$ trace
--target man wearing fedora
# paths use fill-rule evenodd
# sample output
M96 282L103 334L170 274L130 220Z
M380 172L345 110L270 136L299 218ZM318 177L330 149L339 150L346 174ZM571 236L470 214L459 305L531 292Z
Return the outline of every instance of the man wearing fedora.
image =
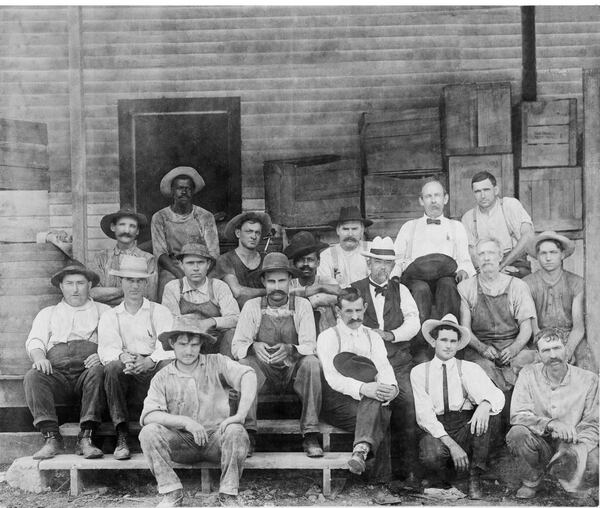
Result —
M245 212L236 216L229 221L224 230L224 235L227 239L238 242L238 246L234 249L225 253L218 257L213 276L222 280L228 284L241 309L246 301L256 297L265 295L265 290L258 274L261 269L264 253L258 251L259 243L263 237L270 235L272 224L268 214L260 212Z
M536 345L541 362L526 366L521 371L513 392L510 411L512 427L505 438L511 452L524 466L522 485L516 493L517 498L529 499L537 495L545 471L551 470L558 478L560 484L568 494L574 497L585 497L585 483L598 488L598 446L599 442L598 395L598 376L594 373L568 364L567 350L563 342L563 335L559 329L545 328L536 337Z
M317 273L320 261L320 252L327 248L328 244L318 241L309 231L300 231L294 235L289 245L284 249L284 253L292 263L300 272L300 276L292 280L290 284L290 294L307 297L313 308L316 328L319 333L336 324L334 308L340 290L340 286L335 279Z
M426 320L422 326L423 337L434 349L434 358L413 368L410 377L414 395L417 423L425 433L419 443L420 460L431 476L443 481L450 460L457 472L469 472L469 497L480 500L483 496L481 488L480 474L487 469L490 441L499 428L499 415L505 404L504 395L477 364L455 358L456 353L469 343L470 335L468 328L459 325L455 316L448 314L440 320Z
M364 218L356 206L341 207L337 220L328 223L335 228L340 242L330 246L322 252L318 271L319 275L335 279L341 287L348 287L352 282L362 279L368 275L365 258L359 253L367 247L364 241L365 228L373 224L371 220Z
M180 264L176 261L175 256L180 253L182 247L188 243L204 243L207 247L212 256L216 258L219 254L219 242L216 224L213 214L207 210L193 204L193 196L202 190L205 186L204 180L194 168L186 166L178 166L167 173L160 182L160 193L171 200L171 204L152 215L151 230L153 252L159 267L158 299L161 300L164 287L170 280L183 278L184 274Z
M288 258L282 253L275 252L266 254L260 274L267 295L249 300L242 309L232 344L233 357L256 371L258 394L268 385L279 394L292 388L302 401L302 412L300 420L301 431L304 437L303 448L309 457L318 457L324 455L317 438L319 431L319 415L321 408L321 368L316 353L316 337L312 306L305 298L289 295L290 280L301 275L297 269L289 266ZM257 428L256 415L257 402L255 400L248 414L246 425L253 446Z
M563 261L574 253L575 247L574 242L566 237L553 231L546 231L535 237L530 241L527 251L532 258L537 259L540 265L540 269L524 278L531 292L536 308L537 317L533 321L533 330L534 336L541 329L552 327L560 329L564 337L567 359L571 363L583 368L594 371L594 366L590 348L584 337L585 332L584 323L584 282L583 278L569 271L563 269Z
M117 445L114 451L114 457L119 460L130 458L130 453L127 441L131 412L136 418L140 410L151 380L156 373L173 360L173 353L164 351L158 338L160 333L171 329L173 318L169 309L144 297L147 281L150 275L147 270L147 264L143 258L124 256L119 270L111 270L110 274L119 278L124 296L123 302L116 307L111 309L101 317L98 328L98 353L104 368L104 385L110 415L117 433Z
M410 371L413 365L410 349L411 342L420 330L419 312L416 304L408 289L395 278L390 278L397 258L392 239L388 237L382 238L378 236L373 239L368 250L360 253L366 258L370 276L351 284L364 296L365 308L363 326L373 329L382 339L387 352L388 360L393 367L399 393L392 403L392 436L402 444L404 463L409 472L408 483L413 484L416 480L413 469L417 462L416 424L415 419L413 395L410 383Z
M215 265L215 261L204 244L185 244L176 258L181 262L185 275L183 279L170 281L165 287L162 302L175 316L187 315L192 316L200 330L216 337L218 342L212 347L205 346L205 353L219 353L231 357L231 343L239 317L239 307L226 282L206 276Z
M98 283L99 276L78 262L73 260L51 278L52 285L61 289L64 298L56 305L47 307L41 310L34 319L26 344L26 350L32 362L32 369L27 372L24 378L24 387L27 404L33 416L33 423L43 434L45 445L33 455L33 459L49 459L62 451L63 441L59 431L55 403L72 401L74 397L81 403L80 418L81 431L78 438L77 452L87 458L103 457L102 451L92 444L93 432L100 423L105 404L103 385L104 371L97 352L98 335L97 330L100 317L110 308L106 305L92 300L89 296L90 289Z
M470 258L465 228L460 222L443 217L444 207L448 202L449 197L442 183L436 180L430 180L423 185L419 201L424 210L423 217L406 222L401 228L395 240L395 250L399 258L393 275L402 275L402 282L410 291L417 305L421 323L430 318L437 318L449 313L458 315L460 307L460 299L457 289L457 283L475 274L475 269ZM416 363L420 363L430 358L431 350L420 335L413 341L412 350ZM433 315L434 304L437 312Z
M390 402L398 395L398 388L393 369L387 358L387 352L380 335L362 324L366 305L361 293L356 287L348 287L341 290L336 306L337 325L320 333L317 343L317 352L322 365L325 382L323 386L323 406L321 417L329 423L354 434L353 452L348 464L351 472L360 476L366 469L366 460L369 455L375 457L374 470L371 475L372 479L384 481L391 478L389 427L391 413Z
M219 489L219 500L222 505L236 506L239 482L249 447L249 438L243 426L244 421L256 394L256 375L252 369L219 354L202 354L201 349L207 345L214 345L216 337L202 332L188 316L176 318L172 331L160 333L159 338L165 351L174 352L175 361L159 372L152 380L140 419L142 427L139 437L142 450L157 481L159 494L163 494L164 498L158 506L163 508L181 505L183 500L183 487L173 468L173 463L194 463L204 460L220 462L221 474ZM239 403L236 413L230 416L229 393L231 388L239 393Z
M113 306L120 304L123 299L123 292L118 278L109 274L110 270L118 270L122 259L125 255L143 258L147 261L149 277L145 296L152 301L156 301L156 295L158 275L156 260L153 255L138 248L137 239L141 230L147 226L148 222L146 216L135 211L132 207L125 206L116 212L103 216L100 223L102 230L106 236L116 240L116 245L112 248L101 251L94 258L91 267L101 277L98 285L93 287L90 294L94 300Z

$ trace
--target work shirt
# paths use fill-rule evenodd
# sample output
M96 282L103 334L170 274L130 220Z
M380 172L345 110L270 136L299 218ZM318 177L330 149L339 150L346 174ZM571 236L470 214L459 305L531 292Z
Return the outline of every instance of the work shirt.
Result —
M547 435L547 425L552 419L575 427L578 441L585 443L588 452L598 446L599 439L598 398L598 376L592 372L567 364L567 373L558 386L554 387L544 372L544 363L537 363L526 366L522 369L515 385L511 401L511 412L510 421L511 425L524 425L535 434L542 436Z
M243 306L232 342L232 354L235 359L246 358L248 349L257 337L262 317L261 302L262 296L250 300ZM316 332L312 306L306 298L294 297L295 301L295 310L293 314L293 320L298 336L298 343L295 347L299 355L311 355L316 353ZM290 315L289 298L287 303L280 307L267 307L264 312L274 316Z
M97 330L100 317L111 308L104 304L89 299L84 305L77 307L70 306L63 298L57 305L44 308L35 317L25 346L28 354L31 358L31 350L40 349L46 353L57 344L81 340L98 343L98 335Z
M405 342L410 340L419 332L421 327L418 308L415 301L410 292L403 284L399 284L400 296L400 308L402 312L404 320L402 324L397 328L388 331L392 332L394 336L393 342ZM376 296L374 282L368 285L377 319L379 329L385 330L384 321L384 311L385 297L381 293Z
M347 287L353 282L360 280L368 276L369 273L365 257L360 253L369 249L369 242L360 242L357 248L351 251L347 251L341 248L339 244L335 244L322 251L320 255L320 263L316 273L320 276L332 278L343 288Z
M132 315L125 308L124 302L104 314L100 320L98 328L98 352L101 362L105 364L119 359L119 355L125 351L135 354L148 355L156 363L162 360L169 360L174 358L174 352L164 350L158 337L161 333L172 330L173 317L169 309L162 305L151 302L144 298L142 305L138 311Z
M157 373L152 379L140 418L140 423L144 426L144 421L149 414L155 411L165 412L174 415L187 416L200 423L205 427L207 431L215 430L222 421L230 416L229 396L230 388L239 392L241 388L241 381L244 375L255 372L251 367L242 365L220 354L201 355L195 369L191 374L186 374L177 368L177 360L171 363Z
M169 309L174 316L180 316L180 300L182 297L187 301L196 304L201 304L210 301L208 286L208 278L206 278L203 284L197 289L191 287L187 277L183 277L183 294L180 290L180 279L174 280L166 284L163 294L162 300L162 304ZM216 303L220 310L221 316L212 317L216 323L216 329L228 329L235 328L240 313L238 305L228 285L223 281L216 279L212 279L213 292Z
M323 373L328 384L334 390L357 400L361 400L360 388L364 383L353 378L344 376L337 371L333 364L334 357L341 352L350 352L371 359L377 370L377 382L384 384L398 386L393 369L387 358L387 352L382 338L372 330L362 325L354 331L338 319L337 325L322 332L319 336L317 342L317 354L322 365Z
M452 358L443 362L436 356L429 362L429 373L428 394L426 388L427 363L419 364L411 370L410 378L414 397L417 424L434 438L439 438L447 434L442 423L437 419L437 415L442 415L444 411L443 394L443 375L442 366L445 362L447 375L449 411L470 410L484 401L488 401L491 406L490 415L497 415L503 410L505 399L503 392L496 387L480 366L475 363L461 360L462 382L458 371L456 358ZM467 395L464 399L463 385Z

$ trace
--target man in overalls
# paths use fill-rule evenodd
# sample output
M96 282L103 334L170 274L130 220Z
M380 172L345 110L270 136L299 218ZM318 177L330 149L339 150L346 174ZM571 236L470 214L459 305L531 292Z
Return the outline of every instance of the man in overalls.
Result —
M515 197L499 197L500 191L495 177L487 171L482 171L473 176L471 183L477 206L467 211L462 218L462 222L467 232L469 241L469 248L473 262L477 268L477 257L475 249L475 245L480 238L493 237L499 239L502 249L502 258L499 270L510 275L521 278L531 273L531 267L526 255L526 247L535 234L531 218L522 205Z
M33 459L49 459L62 451L63 443L59 430L55 402L69 402L75 398L81 403L80 418L81 431L78 438L77 452L88 458L102 457L102 451L92 444L92 434L99 424L105 404L103 385L103 368L97 353L98 334L97 329L100 316L110 309L107 305L93 301L89 296L89 290L100 281L98 275L75 260L51 277L51 284L60 288L64 298L57 305L46 307L39 312L34 320L26 344L27 352L33 363L32 368L25 374L24 385L27 404L34 418L33 423L41 432L45 441L44 446L34 454Z
M128 425L130 418L138 418L151 381L155 374L173 360L175 354L164 351L158 337L160 333L170 330L173 322L173 317L169 309L144 297L148 277L147 264L143 258L124 256L119 270L112 270L110 274L120 278L124 296L123 303L103 314L98 327L98 353L105 370L104 383L110 416L115 426L117 435L117 445L114 451L114 457L119 460L128 459L130 455L127 439L129 430Z
M249 300L242 309L232 344L233 357L243 364L253 367L257 375L257 393L261 393L266 382L278 393L283 393L291 387L301 400L302 406L300 425L304 438L303 449L309 457L318 457L324 454L317 437L319 430L319 415L321 408L321 368L316 353L316 337L312 306L306 298L289 296L290 279L300 275L298 270L289 266L287 257L281 253L274 252L266 255L260 273L267 295ZM252 453L257 428L256 415L257 403L256 399L248 413L245 426L249 433Z
M185 244L190 243L204 243L207 247L212 256L216 258L219 254L219 241L215 218L211 212L193 204L193 195L201 191L205 186L204 180L194 168L185 166L179 166L168 172L162 179L160 183L160 193L171 200L171 204L155 213L152 218L151 229L153 252L159 266L158 301L162 300L162 294L166 283L174 279L181 279L184 275L182 268L175 258Z
M499 388L504 392L508 392L513 387L520 369L535 359L535 352L525 347L532 336L532 322L536 315L534 303L527 284L521 280L501 272L502 248L498 240L491 238L479 240L476 246L477 259L480 270L478 275L459 284L458 289L461 296L461 324L471 331L471 340L463 358L478 363Z
M215 261L204 244L186 244L177 258L181 263L185 274L184 278L169 282L165 287L163 295L162 304L170 310L174 316L191 316L198 329L215 337L216 343L205 346L205 353L220 353L231 358L231 344L239 316L239 307L226 282L206 276L215 265Z

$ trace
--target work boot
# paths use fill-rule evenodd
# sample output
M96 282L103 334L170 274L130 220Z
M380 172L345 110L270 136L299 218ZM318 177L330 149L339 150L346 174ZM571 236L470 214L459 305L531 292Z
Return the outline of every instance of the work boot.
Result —
M316 433L309 433L304 437L303 444L303 449L307 456L313 458L322 457L324 453L319 443Z
M182 489L178 489L165 494L160 503L155 508L169 508L178 507L182 505L183 501L183 497L184 497Z
M103 452L92 443L92 438L93 433L91 429L85 429L79 433L77 445L76 450L76 454L85 456L83 457L89 459L99 458L103 457Z
M33 459L38 460L50 459L58 454L62 451L64 446L62 437L59 432L41 432L45 442L41 449L36 452L33 456Z
M478 500L483 498L483 494L481 484L480 476L479 472L475 471L471 471L470 473L468 485L468 494L470 499Z
M357 443L354 447L352 455L348 463L349 469L353 474L360 475L365 471L366 467L366 462L367 456L369 452L369 444L360 442L362 443Z
M126 431L122 431L118 430L117 433L117 443L113 453L114 458L118 460L124 460L129 459L131 455L130 452L127 441L128 434Z
M531 487L523 484L517 491L515 495L517 498L522 499L531 499L537 496L537 487Z
M218 497L218 499L220 506L228 507L235 506L240 506L240 503L238 501L238 496L228 494L220 493Z
M247 453L247 458L251 457L254 453L256 445L256 431L247 431L247 432L249 439L249 445Z

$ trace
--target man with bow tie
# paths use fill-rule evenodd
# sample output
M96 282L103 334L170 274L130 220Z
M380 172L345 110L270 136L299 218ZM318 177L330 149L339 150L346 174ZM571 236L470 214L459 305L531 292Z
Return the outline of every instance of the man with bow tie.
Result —
M401 227L394 244L395 250L400 259L393 274L402 275L402 283L408 287L417 304L421 323L432 317L440 317L449 313L458 315L460 308L460 299L457 289L457 283L474 275L475 271L469 252L467 234L463 223L443 217L443 210L449 198L441 182L432 179L423 185L419 202L424 209L424 216L407 222ZM420 333L411 348L416 364L430 359L431 353ZM432 311L435 302L435 316Z

